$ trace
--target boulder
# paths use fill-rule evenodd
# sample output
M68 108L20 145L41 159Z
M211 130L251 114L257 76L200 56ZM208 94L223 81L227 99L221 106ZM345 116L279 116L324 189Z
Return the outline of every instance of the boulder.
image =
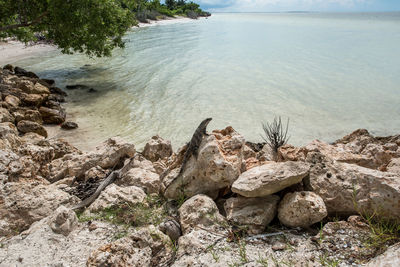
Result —
M53 232L67 236L78 226L78 219L74 211L63 206L60 206L51 216L49 219L49 225Z
M400 182L398 174L374 170L356 165L330 161L317 153L308 156L309 160L318 162L311 168L310 175L310 183L314 192L321 196L325 203L329 214L336 215L353 215L363 213L379 215L383 218L400 220Z
M0 107L0 123L7 122L14 122L14 118L9 112L7 109Z
M32 121L24 120L23 120L18 122L17 127L20 132L23 133L33 132L43 136L47 138L47 132L45 128L41 125L38 123Z
M11 95L9 95L5 97L5 102L11 106L13 107L17 107L19 106L21 102L19 98L15 96Z
M3 122L5 123L0 123L0 149L17 149L17 147L21 144L21 140L18 135L18 131L16 127L13 123L9 122Z
M221 223L225 222L225 218L220 214L216 205L214 201L209 197L205 195L200 195L193 196L193 197L189 199L179 208L180 222L181 228L184 235L197 228L197 226L208 229L216 229L221 228Z
M21 137L21 141L25 142L26 143L36 144L37 143L40 141L45 139L45 137L36 133L30 132L28 132Z
M50 94L50 90L45 86L38 82L34 85L32 92L30 93L39 94L48 94L46 95Z
M43 119L44 123L49 124L60 124L64 122L66 117L66 114L64 109L63 108L57 109L53 109L42 106L42 107L39 108L39 111Z
M43 124L43 121L40 112L36 110L26 110L24 114L24 120L32 121L37 123L39 124Z
M127 204L132 204L144 201L146 195L142 189L138 187L134 186L125 187L121 187L114 184L111 184L105 189L101 193L97 199L88 207L89 211L93 212L97 211L102 210L108 207L112 207L112 206L126 203Z
M175 199L180 198L182 190L182 185L184 185L184 194L189 197L199 194L205 194L215 198L219 190L230 186L238 177L242 169L244 138L230 127L220 131L215 131L209 137L204 137L198 150L198 156L189 159L181 176L177 177L176 176L180 169L180 165L165 178L163 182L166 186L165 193L166 198ZM184 150L177 156L182 160Z
M368 262L365 266L368 267L377 267L375 266L385 267L400 266L400 243L398 243L390 247L382 254Z
M171 156L173 152L171 142L164 139L158 136L153 136L151 140L147 142L142 153L145 158L153 162L155 162L161 159L167 158Z
M248 232L251 234L259 234L263 232L268 224L273 220L277 212L277 208L279 200L280 200L279 196L274 195L270 195L262 198L250 198L240 197L230 198L225 201L224 207L226 214L226 218L230 221L234 222L236 225L240 225L248 227Z
M61 158L52 161L49 167L50 171L49 181L55 182L69 176L79 178L77 180L84 179L85 172L94 167L98 166L104 169L112 168L126 158L130 158L134 156L136 152L134 145L126 142L120 138L116 137L108 139L108 140L91 152L85 153L76 152L71 154L67 154Z
M34 183L21 183L9 182L0 186L0 212L1 216L0 221L0 236L9 236L14 235L21 231L27 229L34 222L46 217L60 206L63 205L71 205L75 204L80 200L53 186Z
M66 122L62 123L61 127L62 129L69 130L78 128L78 124L77 123L68 121L69 122Z
M160 224L159 227L160 231L162 231L162 232L170 237L173 242L177 241L182 234L181 230L180 225L176 220L172 219L168 219Z
M131 186L133 185L141 188L148 194L155 193L159 193L160 189L161 181L159 175L156 173L145 169L139 168L132 168L120 178L117 182L120 185L127 186Z
M282 200L279 205L278 212L278 217L281 223L289 227L299 227L306 228L314 224L323 220L327 215L327 211L326 207L322 198L315 193L303 191L301 192L287 193Z
M387 167L387 171L389 172L396 173L400 175L400 158L395 158L391 160Z
M27 71L24 69L17 66L17 67L14 68L14 73L19 76L23 76L31 78L39 78L35 73Z
M21 96L21 100L24 105L29 106L38 107L44 102L45 98L44 96L37 94L22 94Z
M246 197L262 197L270 195L280 191L290 186L301 182L309 174L310 164L303 162L293 162L290 161L286 162L271 162L261 166L255 167L241 174L237 180L232 184L232 191Z
M170 242L168 237L152 225L145 228L138 229L133 233L126 237L100 247L91 253L86 263L86 267L109 266L135 266L139 267L148 266L166 266L170 256L171 252Z

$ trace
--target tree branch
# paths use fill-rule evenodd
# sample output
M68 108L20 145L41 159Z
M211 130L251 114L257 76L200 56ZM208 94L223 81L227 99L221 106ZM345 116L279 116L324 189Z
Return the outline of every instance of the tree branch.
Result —
M0 27L0 32L3 31L20 28L23 27L27 27L35 25L41 22L41 21L48 13L48 11L45 12L37 18L31 22L27 23L21 23L12 25L8 25L3 27Z

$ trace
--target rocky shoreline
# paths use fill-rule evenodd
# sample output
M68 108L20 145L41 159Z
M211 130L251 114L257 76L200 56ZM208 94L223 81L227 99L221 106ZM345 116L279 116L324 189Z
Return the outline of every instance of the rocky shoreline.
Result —
M64 124L66 115L62 103L67 95L50 80L41 79L31 72L8 65L0 70L0 266L283 266L400 266L400 136L374 137L365 130L358 130L329 145L317 140L304 147L280 146L277 158L268 145L253 145L231 127L214 131L202 140L197 158L191 156L182 175L175 179L180 169L186 147L173 151L170 142L158 136L152 137L141 152L136 151L135 146L117 137L109 139L91 152L82 152L63 140L48 137L44 124ZM120 170L125 170L120 172L115 182L106 187L95 201L85 209L73 210L74 206L94 193L98 187L113 171ZM168 169L172 170L163 178L162 174Z

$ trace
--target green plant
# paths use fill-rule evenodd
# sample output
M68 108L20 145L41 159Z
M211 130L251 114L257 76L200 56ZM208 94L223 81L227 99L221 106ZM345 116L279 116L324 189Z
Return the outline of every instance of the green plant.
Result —
M330 259L327 254L324 254L319 256L319 261L322 266L332 267L336 267L339 266L340 262L339 260L335 259Z
M246 242L244 241L239 241L239 255L241 259L241 263L243 263L243 264L248 262L246 247Z

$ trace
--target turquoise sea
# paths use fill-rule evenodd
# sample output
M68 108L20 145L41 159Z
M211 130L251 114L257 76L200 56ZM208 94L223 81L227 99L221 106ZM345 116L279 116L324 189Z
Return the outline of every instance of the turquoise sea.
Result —
M400 133L400 13L245 13L227 14L215 14L209 19L134 29L126 36L126 49L115 51L113 57L102 59L90 59L81 55L63 55L56 51L38 55L13 63L36 72L41 76L56 79L60 87L70 84L84 84L96 89L97 93L89 93L85 90L71 91L66 107L71 116L80 126L79 131L62 134L79 147L86 148L95 145L111 136L121 135L141 147L153 135L157 134L172 141L175 148L189 140L194 130L203 118L213 117L209 130L232 126L250 141L261 141L262 130L261 122L271 121L276 116L282 116L283 120L290 119L290 144L303 145L315 139L331 142L358 128L366 128L375 135L388 135Z

